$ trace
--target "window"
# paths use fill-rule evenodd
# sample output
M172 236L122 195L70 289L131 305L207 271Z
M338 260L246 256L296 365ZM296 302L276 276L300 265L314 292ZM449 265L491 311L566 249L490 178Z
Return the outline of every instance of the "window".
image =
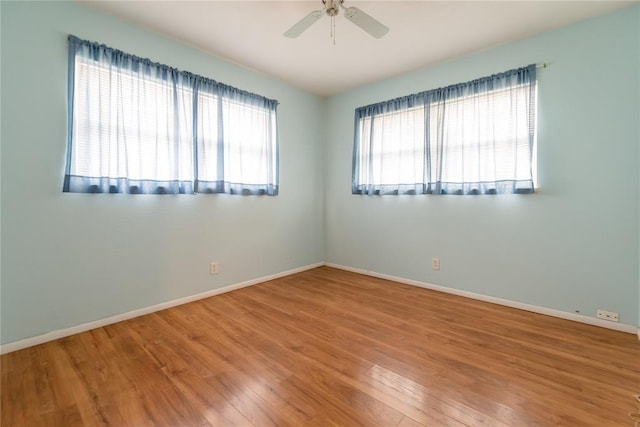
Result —
M473 194L530 193L534 191L536 96L535 64L526 67L484 78L356 109L354 145L352 193L357 194Z
M187 193L278 194L277 101L230 87L206 78L181 71L90 42L69 36L68 128L68 149L63 192L183 194Z

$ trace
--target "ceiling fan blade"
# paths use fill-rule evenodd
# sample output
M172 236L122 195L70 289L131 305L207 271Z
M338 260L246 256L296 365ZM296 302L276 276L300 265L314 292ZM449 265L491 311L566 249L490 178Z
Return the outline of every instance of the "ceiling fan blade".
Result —
M323 17L324 12L320 10L309 13L303 18L295 24L288 30L284 34L285 37L291 38L295 38L302 34L306 30L313 24Z
M349 20L375 38L378 39L382 37L389 32L389 28L384 25L363 11L355 7L345 8L344 14L345 18Z

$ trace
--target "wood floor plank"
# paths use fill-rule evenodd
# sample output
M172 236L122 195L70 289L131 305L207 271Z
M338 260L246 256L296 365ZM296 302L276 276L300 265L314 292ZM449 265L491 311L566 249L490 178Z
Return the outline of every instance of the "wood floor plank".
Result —
M424 425L410 418L405 416L397 426L398 427L424 427Z
M4 355L0 359L0 424L4 426L254 426L381 426L388 427L449 426L630 426L627 414L636 408L630 395L640 392L640 345L636 336L325 267L311 270Z

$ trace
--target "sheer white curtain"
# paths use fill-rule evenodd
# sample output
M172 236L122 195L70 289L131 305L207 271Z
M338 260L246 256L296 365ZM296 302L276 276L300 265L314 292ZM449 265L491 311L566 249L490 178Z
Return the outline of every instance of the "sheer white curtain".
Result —
M365 118L362 122L361 134L363 139L372 141L371 143L363 147L362 155L370 160L361 167L361 174L366 177L375 185L381 185L408 184L422 181L424 170L424 135L425 131L424 120L424 107L420 107L378 115L374 121L372 117ZM394 141L394 144L385 143L385 141Z
M239 194L263 194L274 195L278 193L276 101L230 87L211 80L70 36L69 41L68 145L64 192L161 193L225 192Z
M426 100L429 110L429 143L431 162L429 180L435 193L460 194L495 193L522 193L533 192L533 158L535 138L536 88L535 77L531 81L531 72L535 75L535 64L525 69L516 70L472 82L443 89L441 94L436 93L427 96Z
M247 194L269 194L277 190L278 174L277 131L275 107L274 102L264 98L251 96L228 88L201 83L198 92L198 132L199 138L198 191L210 191Z
M425 92L361 108L356 109L352 190L353 194L414 194L419 193L460 194L533 193L533 171L535 132L536 92L535 65L526 67L465 83Z
M425 107L421 97L409 96L382 103L356 109L355 126L355 135L353 157L353 180L352 185L354 194L412 194L424 192L424 185L428 153L425 142L426 123L425 118Z

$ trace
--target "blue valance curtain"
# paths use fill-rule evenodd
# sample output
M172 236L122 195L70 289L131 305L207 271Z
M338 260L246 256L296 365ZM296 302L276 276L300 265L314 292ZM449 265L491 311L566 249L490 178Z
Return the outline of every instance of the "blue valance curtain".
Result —
M278 191L278 174L277 101L231 87L206 78L150 61L95 43L69 36L68 117L67 158L63 191L70 192L183 194L195 192L276 195Z
M528 66L468 82L428 91L355 109L352 193L357 194L473 194L530 193L534 191L533 168L536 115L536 65Z

